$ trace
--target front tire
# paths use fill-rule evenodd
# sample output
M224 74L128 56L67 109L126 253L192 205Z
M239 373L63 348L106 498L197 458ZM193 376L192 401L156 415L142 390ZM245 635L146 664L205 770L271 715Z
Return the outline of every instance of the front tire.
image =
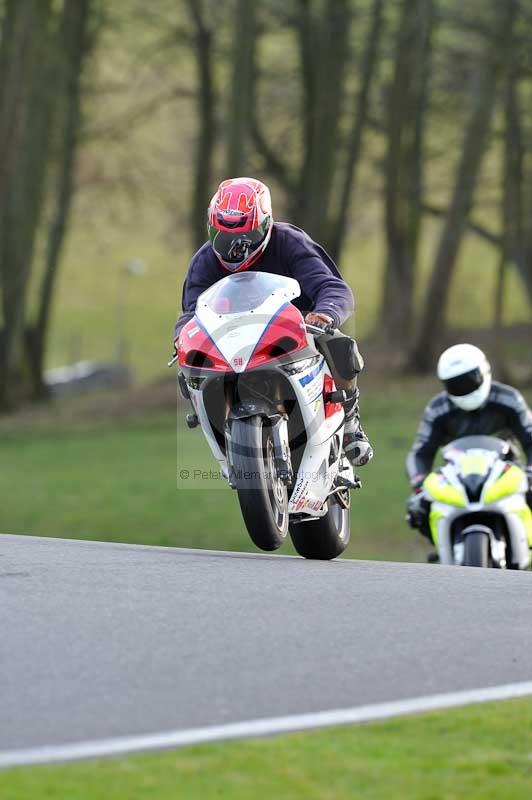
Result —
M489 538L486 533L479 531L470 532L465 538L464 549L464 566L481 567L489 567Z
M231 428L231 447L234 472L234 482L237 490L240 507L249 535L256 546L265 551L272 551L278 549L286 539L288 531L288 499L286 486L278 477L274 459L273 437L269 420L255 415L255 417L233 420Z
M313 521L290 524L290 535L295 548L300 555L308 559L331 560L341 554L347 547L350 537L350 521L349 494L348 490L343 490L338 500L335 495L329 499L328 511L324 516Z

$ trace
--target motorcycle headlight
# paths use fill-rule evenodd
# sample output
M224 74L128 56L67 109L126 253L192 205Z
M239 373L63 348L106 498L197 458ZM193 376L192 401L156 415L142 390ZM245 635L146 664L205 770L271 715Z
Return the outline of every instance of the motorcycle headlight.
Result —
M319 355L318 355L307 358L281 366L281 368L286 374L291 375L297 374L310 369L313 365L317 363L319 359Z

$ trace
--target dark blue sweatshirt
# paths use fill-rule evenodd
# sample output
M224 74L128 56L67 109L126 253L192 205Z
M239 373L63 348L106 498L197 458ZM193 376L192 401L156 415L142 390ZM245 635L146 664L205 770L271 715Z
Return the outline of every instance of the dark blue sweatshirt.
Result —
M333 318L335 327L339 327L354 311L354 300L352 291L342 277L335 263L321 246L316 243L302 230L288 223L274 222L270 241L260 259L249 268L253 271L266 272L288 276L297 279L301 288L301 295L292 302L304 314L312 311L325 313ZM175 330L176 335L194 315L197 299L203 291L230 273L220 265L209 242L206 242L192 258L183 287L182 301L183 313L176 323Z

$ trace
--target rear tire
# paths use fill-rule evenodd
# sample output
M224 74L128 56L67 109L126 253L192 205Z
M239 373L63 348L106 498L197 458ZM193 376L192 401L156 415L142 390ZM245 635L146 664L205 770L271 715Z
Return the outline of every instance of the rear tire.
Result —
M341 554L347 547L350 537L350 521L349 494L347 489L342 496L344 503L339 503L336 497L330 497L327 513L322 517L310 522L304 522L290 525L290 535L295 548L300 555L308 559L331 560Z
M489 567L489 538L486 533L479 531L470 533L465 537L464 550L464 566L479 567Z
M288 531L288 503L287 488L277 476L273 455L273 438L268 419L256 416L245 419L233 420L231 428L231 446L234 470L234 478L241 510L249 535L256 546L265 551L272 551L278 549L286 539Z

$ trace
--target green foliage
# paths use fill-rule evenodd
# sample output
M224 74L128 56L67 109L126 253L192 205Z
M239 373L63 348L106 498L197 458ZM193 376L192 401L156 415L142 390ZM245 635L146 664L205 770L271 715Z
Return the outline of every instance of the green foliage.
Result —
M443 712L361 726L333 729L266 740L199 746L176 752L54 767L39 767L14 770L0 774L0 790L3 800L147 800L155 797L159 800L209 800L216 798L231 800L298 800L383 800L456 800L466 797L470 800L528 800L532 791L532 700L520 700Z

